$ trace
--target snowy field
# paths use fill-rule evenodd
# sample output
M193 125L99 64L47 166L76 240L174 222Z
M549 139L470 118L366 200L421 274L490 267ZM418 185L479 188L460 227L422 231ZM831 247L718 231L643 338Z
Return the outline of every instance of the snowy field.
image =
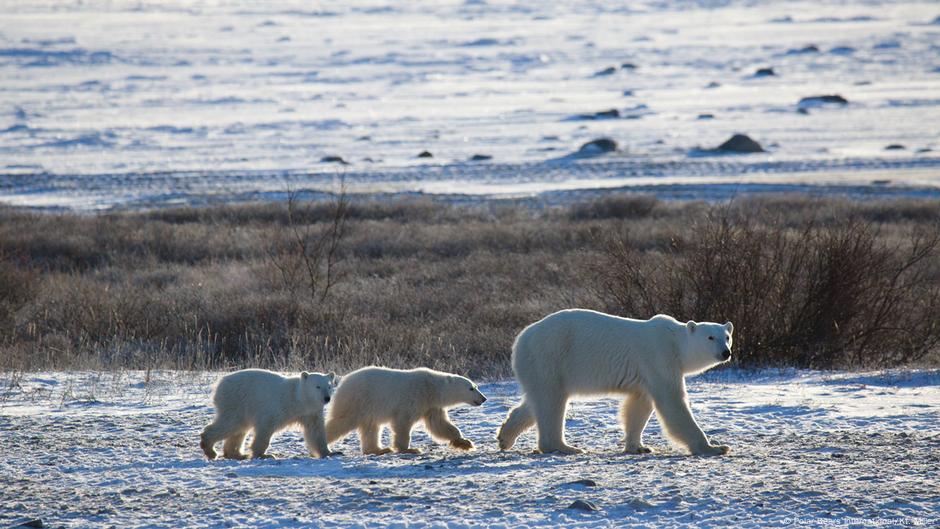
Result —
M0 526L37 517L52 527L289 527L312 526L365 527L687 527L937 527L940 522L940 371L895 371L871 373L741 372L724 370L690 380L691 400L700 422L714 441L733 446L730 457L689 458L667 445L654 418L645 437L655 453L641 456L618 454L617 404L609 400L575 403L568 416L569 440L589 453L572 457L530 455L534 440L531 433L521 438L517 450L500 454L492 437L508 408L518 399L514 382L482 384L482 390L492 399L480 408L457 408L451 416L479 449L467 455L437 446L420 430L413 444L426 450L422 456L358 456L354 435L338 446L347 455L323 461L304 457L301 435L290 431L276 439L271 450L278 460L232 462L203 460L197 435L211 417L208 384L212 376L205 373L55 373L3 375L0 408ZM578 499L596 506L595 512L567 508Z
M940 195L940 9L935 2L722 1L554 2L339 2L223 0L219 2L0 0L0 204L83 210L276 198L288 187L334 191L336 175L345 174L351 191L365 193L419 193L513 196L627 186L664 195L699 194L702 187L723 192L816 189L853 194ZM700 149L715 147L737 131L762 143L766 153L718 157ZM603 135L617 140L620 151L589 160L570 156L583 143ZM848 103L800 102L804 97L841 95ZM346 164L324 161L340 156Z

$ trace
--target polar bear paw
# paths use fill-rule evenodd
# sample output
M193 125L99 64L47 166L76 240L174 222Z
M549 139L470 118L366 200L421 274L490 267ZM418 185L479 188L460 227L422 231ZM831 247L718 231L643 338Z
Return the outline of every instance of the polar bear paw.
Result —
M474 444L469 440L465 438L460 438L453 440L449 443L453 448L463 450L470 450L474 449Z
M648 447L643 445L638 445L636 446L627 446L624 451L625 454L648 454L653 451Z
M574 455L583 454L584 450L574 447L567 445L560 445L562 446L547 448L539 448L538 453L545 454L568 455Z
M730 452L730 447L725 445L709 445L703 449L697 450L693 452L693 455L714 456L725 455Z

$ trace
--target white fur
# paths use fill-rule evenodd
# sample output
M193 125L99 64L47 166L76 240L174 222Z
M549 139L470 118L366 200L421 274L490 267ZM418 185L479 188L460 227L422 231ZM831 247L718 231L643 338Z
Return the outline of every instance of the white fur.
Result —
M344 376L336 392L334 401L329 411L326 429L328 442L332 443L344 437L353 430L358 430L363 454L385 454L392 450L380 446L380 435L382 427L387 424L392 427L394 451L404 453L418 453L417 449L410 448L411 430L416 422L423 420L427 431L436 439L449 442L455 448L472 449L473 445L448 418L446 409L462 404L481 405L486 399L473 382L464 377L423 368L408 370L399 370L372 366L362 368Z
M215 384L213 399L216 410L216 418L204 430L201 436L201 446L209 459L216 458L214 446L217 441L224 440L223 456L232 459L243 459L247 456L242 453L242 444L249 431L254 430L254 437L251 447L251 455L255 458L264 457L271 438L277 432L296 425L302 427L309 454L319 457L330 455L325 436L323 407L331 398L334 378L334 374L304 373L297 376L285 377L270 371L254 369L246 369L223 376Z
M517 337L513 347L513 368L524 392L523 401L511 411L496 437L503 450L511 448L520 434L534 425L538 425L538 449L542 452L581 453L579 449L569 446L564 438L564 419L569 399L578 396L619 394L625 397L621 410L627 453L649 452L642 444L642 433L654 408L670 438L687 447L692 454L724 454L728 447L712 445L696 422L688 405L684 377L707 369L725 361L724 351L730 356L732 324L680 322L669 316L658 315L648 320L627 319L589 310L574 309L557 312L525 328Z

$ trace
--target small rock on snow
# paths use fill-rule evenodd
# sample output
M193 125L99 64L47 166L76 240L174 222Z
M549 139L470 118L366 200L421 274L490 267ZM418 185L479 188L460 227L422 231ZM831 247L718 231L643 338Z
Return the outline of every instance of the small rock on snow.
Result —
M479 154L474 154L470 159L470 161L485 161L490 160L493 158L491 155Z
M611 67L604 68L603 70L598 71L593 74L594 77L611 75L617 71L616 67L611 66Z
M416 156L419 158L433 158L433 154L426 150L424 151L423 151Z
M597 487L597 482L591 479L580 479L563 484L567 486L575 485L579 485L589 487Z
M826 104L837 104L844 105L848 104L848 100L839 94L831 94L827 95L810 96L800 99L799 104L801 106L810 106Z
M598 138L582 145L577 152L580 154L596 154L616 151L618 147L617 142L609 138Z
M763 67L765 68L760 68L754 73L754 77L776 76L775 70L771 67Z
M33 519L23 520L15 523L11 527L12 529L23 528L41 528L46 527L42 519L36 518L38 519Z
M765 152L765 151L760 144L744 134L735 134L729 139L714 150L723 152L744 153L748 153Z
M598 511L600 510L597 505L592 502L578 499L571 503L567 508L571 510L580 510L588 512Z

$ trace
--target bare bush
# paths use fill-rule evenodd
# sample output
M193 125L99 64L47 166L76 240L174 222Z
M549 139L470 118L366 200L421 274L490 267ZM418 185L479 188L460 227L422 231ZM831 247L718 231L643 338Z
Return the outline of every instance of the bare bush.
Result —
M727 319L735 322L737 362L747 365L791 365L826 368L835 367L899 365L920 360L936 349L940 339L940 328L936 316L940 303L940 287L933 264L940 248L940 228L909 228L904 239L883 237L878 225L854 215L821 223L810 216L795 224L765 209L717 207L704 219L673 238L667 246L651 251L638 250L627 238L610 241L606 258L597 268L599 290L611 311L629 315L668 313L684 319Z

